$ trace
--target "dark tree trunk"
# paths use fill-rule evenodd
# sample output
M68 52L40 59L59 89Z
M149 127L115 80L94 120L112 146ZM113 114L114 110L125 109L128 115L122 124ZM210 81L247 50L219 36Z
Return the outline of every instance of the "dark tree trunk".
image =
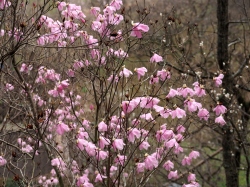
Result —
M233 94L233 82L230 70L230 65L228 62L228 0L217 0L217 15L218 25L217 30L218 34L217 45L217 59L220 70L222 70L225 76L223 80L223 88L226 89L226 93ZM226 178L226 187L239 187L238 174L238 170L240 158L240 153L238 150L236 153L236 147L234 139L234 129L233 129L229 114L225 114L225 119L227 123L223 128L223 138L222 142L223 152L223 165L225 170ZM224 96L220 101L228 108L230 103Z

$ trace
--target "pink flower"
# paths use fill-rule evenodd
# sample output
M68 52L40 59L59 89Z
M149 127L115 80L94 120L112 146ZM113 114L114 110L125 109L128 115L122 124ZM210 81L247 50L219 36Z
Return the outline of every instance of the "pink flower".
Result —
M0 158L0 166L4 166L7 162L1 155Z
M123 5L122 0L113 0L110 4L110 6L112 6L117 10L119 10L119 8L120 10L122 3Z
M75 61L73 65L73 67L76 71L77 70L83 67L84 66L82 61Z
M147 150L150 146L150 145L147 141L143 141L143 143L142 141L139 147L139 150Z
M95 156L96 154L97 147L95 146L96 145L90 142L87 142L87 144L85 148L85 149L89 156Z
M134 71L137 72L138 76L138 80L140 80L141 76L144 76L147 71L148 70L144 67L140 67L142 68L135 68Z
M226 107L220 104L217 104L217 105L213 110L216 114L217 115L223 114L226 113L227 109Z
M163 60L162 56L159 55L155 53L154 54L150 59L150 61L151 63L156 62L157 63L163 61Z
M33 68L33 66L31 65L27 65L24 63L21 65L20 72L29 73Z
M90 11L93 15L97 17L99 15L100 11L100 7L91 7Z
M144 162L142 163L136 163L136 166L137 170L136 168L137 172L137 173L141 173L144 172L145 168L145 163Z
M186 112L178 107L176 109L171 112L171 115L173 119L177 117L178 119L182 118L186 116Z
M149 109L154 107L154 105L156 105L161 101L157 98L149 97L142 97L138 98L140 99L140 107L143 108L147 108Z
M178 91L174 89L170 88L170 90L167 96L166 97L166 98L170 98L180 95Z
M161 78L160 79L161 81L165 81L166 79L170 79L171 77L171 76L170 72L165 70L166 69L162 69L162 70L157 71L157 76Z
M151 75L149 83L152 84L158 83L159 81L159 77L152 75Z
M12 4L8 1L4 0L0 0L0 8L2 11L5 7L6 8Z
M121 104L122 109L125 114L132 112L138 105L139 103L138 99L133 99L130 101L122 101L122 106Z
M206 95L205 90L203 85L201 85L197 82L195 82L194 84L193 82L194 90L194 94L198 96L198 97L202 97L202 96Z
M220 116L215 119L215 123L218 123L222 126L224 126L226 123L223 117L222 116L221 114Z
M82 152L87 145L88 143L89 142L84 139L82 139L78 138L77 141L77 146Z
M172 138L173 138L174 134L172 130L162 129L158 131L157 130L156 137L156 138L158 142L162 141L166 141Z
M134 129L130 129L128 133L128 140L133 143L135 140L136 137L137 139L140 138L141 134L140 130L136 129L138 128L132 128Z
M107 130L107 124L102 121L102 123L101 121L98 125L98 131L101 132L106 132Z
M60 11L64 10L63 9L66 5L66 3L64 2L59 2L58 0L57 4L59 12Z
M168 171L169 171L174 168L174 163L169 160L163 164L163 168L167 170Z
M0 32L0 36L4 36L5 32L5 30L1 29Z
M184 101L184 106L187 106L189 111L192 112L194 112L202 107L201 103L196 102L194 99L188 98L188 99Z
M218 77L214 77L213 79L216 87L218 87L222 84L222 80L224 77L224 75L223 74L219 74L219 76Z
M188 182L191 182L196 180L196 178L195 174L191 173L189 173L188 178Z
M186 128L184 126L180 125L178 125L177 129L176 127L177 133L181 134L181 133L185 132Z
M116 160L115 158L115 162L123 166L124 165L126 160L127 160L127 156L123 155L117 155Z
M115 139L112 144L114 148L115 149L122 150L125 144L124 143L122 139Z
M206 122L208 120L209 116L209 112L206 110L208 109L200 108L198 114L197 114L201 121L203 118Z
M178 178L178 175L177 170L175 171L170 171L168 175L168 179L174 179Z
M111 75L107 80L111 82L112 81L116 83L119 81L119 77L116 75Z
M105 146L110 144L110 140L101 136L99 138L99 147L102 149L104 149Z
M189 155L189 158L194 159L195 159L200 156L200 153L197 151L191 151Z
M108 156L108 152L104 151L98 149L96 155L97 160L105 160Z
M133 75L133 73L129 70L124 67L123 66L123 70L118 74L122 77L126 77L127 78L131 75Z
M182 165L184 166L187 165L191 165L192 158L185 156L182 161Z
M165 142L164 145L165 147L169 149L173 147L177 147L179 145L174 137L173 139L169 139L171 140Z
M64 124L63 122L59 122L58 126L57 124L57 129L56 130L57 134L62 135L66 132L69 132L70 131L70 127L69 129L68 125Z
M145 169L152 170L158 166L158 161L154 155L153 154L151 155L147 155L146 153L146 157L144 163L145 161Z
M94 182L102 182L104 178L108 178L107 177L103 175L102 176L99 172L96 177Z
M145 121L149 121L153 120L152 114L150 113L146 113L148 114L144 114L140 115L140 118L147 120Z
M15 88L14 87L12 84L6 83L5 87L6 91L11 91Z
M187 97L188 95L193 96L194 94L194 90L186 86L186 84L184 84L182 88L178 88L177 90L181 96L182 94L183 97Z
M75 77L75 73L74 70L70 69L68 69L67 74L69 77Z
M134 23L133 26L132 30L131 35L132 36L139 38L142 38L142 32L147 32L149 31L149 27L147 25L139 23Z

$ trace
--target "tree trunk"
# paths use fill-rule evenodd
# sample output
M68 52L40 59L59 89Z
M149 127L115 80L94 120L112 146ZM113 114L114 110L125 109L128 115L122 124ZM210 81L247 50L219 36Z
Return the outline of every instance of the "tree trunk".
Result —
M225 76L223 80L223 88L226 89L226 93L233 94L233 82L230 70L230 65L228 62L228 0L217 0L217 15L218 25L217 30L218 34L217 45L217 58L218 64L220 68ZM225 115L226 124L223 128L223 138L222 142L223 152L223 165L225 170L226 178L226 187L239 187L238 175L239 157L239 152L236 153L236 147L234 139L234 130L231 123L229 114ZM221 101L228 109L230 103L228 101L224 96Z

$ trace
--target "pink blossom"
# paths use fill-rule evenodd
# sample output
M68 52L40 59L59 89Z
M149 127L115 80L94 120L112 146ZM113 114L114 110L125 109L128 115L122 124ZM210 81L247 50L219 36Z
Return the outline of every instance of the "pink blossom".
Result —
M102 149L104 149L105 146L110 144L110 140L102 136L100 136L99 139L99 147Z
M88 178L87 174L84 174L84 175L78 178L77 182L77 186L80 187L94 187L94 185L89 182L89 178Z
M186 128L184 126L180 125L178 125L176 129L177 130L177 134L178 132L179 134L185 132Z
M198 158L200 155L201 154L197 151L191 151L189 155L189 158L194 159Z
M147 32L149 31L149 27L147 25L140 23L134 23L133 26L132 30L131 35L132 36L139 38L142 38L142 32Z
M88 142L87 140L78 138L77 141L77 146L82 152L86 146L87 146Z
M183 152L183 149L179 144L175 147L174 152L175 154L179 154L179 153Z
M192 96L194 95L194 90L186 86L186 84L184 84L182 88L178 88L177 90L181 96L186 97L189 95Z
M194 94L198 96L198 97L202 97L202 96L206 95L205 90L203 85L201 85L197 82L195 82L194 84L193 82L194 90Z
M150 145L147 141L143 141L143 143L142 141L139 147L139 150L147 150L150 146Z
M188 98L188 99L184 101L184 106L187 106L189 111L191 112L195 112L196 111L202 107L201 103L196 102L194 99Z
M135 140L136 137L137 139L140 138L141 134L140 130L137 129L137 128L133 128L129 130L128 135L128 140L133 143Z
M56 130L57 134L62 135L66 132L69 132L70 131L70 127L69 129L68 125L64 124L63 122L59 122L58 126L57 124L57 129Z
M145 161L145 169L152 170L158 166L158 161L154 155L153 154L151 155L147 155L146 153L146 157L144 163Z
M172 138L173 138L174 134L172 130L162 129L158 131L157 130L156 137L156 138L158 142L162 141L166 141Z
M175 171L170 171L168 175L168 179L176 179L178 176L177 170Z
M142 75L143 77L147 71L148 70L144 67L140 67L142 68L135 68L134 71L137 72L138 78L139 81Z
M226 122L222 116L221 114L220 117L219 115L216 119L215 117L215 123L219 123L222 127L223 126L227 123Z
M149 83L152 84L158 83L159 81L159 77L152 75L151 75Z
M164 145L165 147L169 149L173 147L177 147L179 145L174 137L173 139L169 139L171 140L165 142Z
M68 69L67 74L69 77L75 77L75 73L74 70L70 69Z
M116 83L118 83L119 79L120 78L116 75L111 75L107 80L111 82L112 81Z
M188 182L191 182L196 180L196 178L195 174L191 173L189 173L188 178Z
M29 73L33 68L33 66L31 65L27 65L24 63L21 65L20 72Z
M170 90L167 96L166 97L166 98L170 98L180 95L180 94L177 90L170 88Z
M122 150L125 144L124 143L122 139L115 139L112 144L114 148L115 149Z
M5 87L6 91L11 91L15 88L14 87L12 84L6 83Z
M156 105L161 101L157 98L149 97L141 97L139 98L140 100L140 107L142 108L146 108L150 109L148 108L153 108L155 104Z
M169 160L163 164L163 168L167 170L168 171L169 171L174 168L174 163Z
M219 76L218 77L214 77L213 79L216 87L218 87L222 84L222 80L224 77L224 75L223 74L219 74Z
M227 109L224 105L218 104L217 105L213 110L216 114L217 115L223 114L226 113Z
M131 75L133 75L133 73L129 70L124 67L123 68L123 69L119 74L122 78L123 76L127 78Z
M208 109L200 108L198 114L197 114L201 121L203 119L207 121L209 117L209 112L206 110Z
M182 118L186 116L186 112L178 107L176 109L171 112L171 115L173 119L177 117L178 119Z
M0 166L4 166L7 162L1 155L0 158Z
M95 182L102 182L104 178L108 178L106 176L102 175L99 173L98 173L95 179Z
M96 155L96 151L97 147L95 146L96 145L91 142L87 142L87 144L85 148L85 149L89 156L95 156Z
M0 36L4 36L5 32L5 30L1 29L0 32Z
M122 0L113 0L110 4L110 6L112 6L117 10L119 10L121 7L123 3L122 4Z
M4 0L0 0L0 9L3 10L5 8L9 7L11 4L11 2Z
M133 99L130 101L122 101L122 105L121 106L124 113L126 114L131 112L138 106L139 102L137 99Z
M184 166L187 165L191 165L192 158L185 156L182 161L182 165Z
M126 160L127 160L127 156L118 154L115 160L115 162L123 166L124 165Z
M150 61L151 63L156 62L157 63L163 61L163 60L162 56L159 55L155 53L154 54L150 59Z
M150 113L146 113L148 114L144 114L140 115L140 118L145 119L147 121L152 121L153 119L152 114Z
M58 0L57 4L59 12L60 11L64 10L63 9L66 5L66 3L64 2L59 2Z
M141 173L144 172L145 168L145 163L143 162L141 163L136 163L136 166L137 170L136 168L137 173Z
M90 11L93 15L97 17L99 15L100 11L100 7L91 7Z
M171 77L171 76L170 72L165 70L166 69L162 69L162 70L157 71L157 76L161 78L160 79L161 81L165 81L166 79L170 79Z
M73 67L76 71L77 70L83 67L84 66L82 61L75 61L73 65Z
M96 155L97 160L105 160L108 156L108 152L104 151L98 149Z
M101 132L106 132L108 128L106 123L104 123L103 121L99 123L98 126L98 131Z

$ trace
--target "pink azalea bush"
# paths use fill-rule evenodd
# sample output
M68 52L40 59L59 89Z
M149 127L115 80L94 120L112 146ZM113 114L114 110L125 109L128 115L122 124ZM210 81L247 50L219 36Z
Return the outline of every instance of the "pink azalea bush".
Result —
M125 182L135 180L142 185L147 182L156 170L162 169L169 180L178 180L180 171L187 166L192 165L201 155L198 150L192 150L187 157L186 153L190 150L183 147L188 129L185 122L191 119L206 123L212 116L215 122L222 126L226 123L223 116L227 111L226 107L218 103L210 113L202 99L207 95L205 86L197 81L193 82L183 80L183 86L172 84L173 76L171 70L160 67L154 72L147 67L153 63L164 62L163 57L155 53L144 67L135 67L134 74L124 60L129 59L132 49L120 49L127 36L135 41L143 39L150 30L149 26L141 21L133 24L126 30L120 29L117 33L113 33L115 27L120 25L124 19L123 15L118 12L122 6L122 0L114 0L102 10L98 7L92 7L90 12L93 17L88 31L84 29L88 18L83 12L81 6L64 2L57 2L56 6L63 20L55 20L43 14L36 23L42 30L34 41L39 47L52 46L59 50L76 45L84 46L86 53L82 55L72 55L70 63L63 66L64 72L59 72L60 68L46 67L41 64L30 64L22 63L17 71L21 80L19 86L22 96L31 106L26 110L30 113L27 118L34 124L34 130L38 137L29 142L18 138L18 146L22 153L32 158L36 156L40 148L44 146L48 153L52 169L50 174L38 177L37 183L43 186L61 185L65 181L76 186L124 186ZM186 176L188 184L182 186L199 186L195 174L190 174ZM15 33L9 33L17 42L22 40L23 33L16 28ZM0 167L10 164L11 160L3 154L0 158ZM218 88L222 83L223 74L210 81ZM12 84L6 83L4 89L6 94L16 91ZM11 5L6 1L1 1L0 9L6 8ZM77 89L76 79L80 85L86 84L82 92ZM38 107L43 108L43 115L38 114ZM90 102L90 107L86 107L85 102ZM24 76L29 76L30 80Z

